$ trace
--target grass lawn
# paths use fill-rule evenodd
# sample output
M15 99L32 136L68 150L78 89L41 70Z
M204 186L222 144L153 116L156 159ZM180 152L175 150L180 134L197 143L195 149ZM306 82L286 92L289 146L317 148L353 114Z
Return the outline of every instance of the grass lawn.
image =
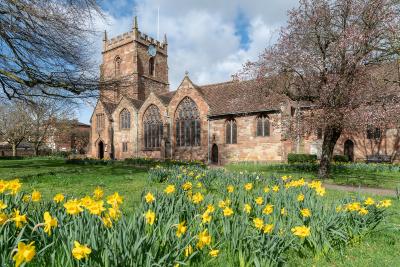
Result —
M35 189L40 191L45 199L51 199L55 194L60 192L77 196L83 196L91 193L96 186L102 186L107 194L118 191L124 198L123 210L128 213L132 212L140 200L142 191L162 187L163 185L150 182L147 178L146 170L133 167L120 162L110 166L65 164L63 160L35 159L27 159L23 160L0 160L0 179L11 179L17 177L23 182L23 190L28 191ZM304 257L294 256L289 258L288 266L358 266L362 267L371 266L400 266L400 201L391 197L393 205L390 209L393 213L388 222L380 225L378 230L360 241L350 245L343 252L337 251L330 253L328 257L323 256L317 257ZM251 168L238 165L230 165L227 169L235 171L242 171L246 169L250 171L261 171L268 175L273 173L263 170L261 165ZM326 201L352 194L337 191L327 190ZM287 175L313 177L310 173L275 173L279 175ZM378 200L384 198L373 196ZM400 180L399 177L391 177L395 179Z
M349 169L333 170L331 174L331 178L326 180L326 182L335 184L373 187L393 189L400 188L400 171L391 171L383 170L379 171L369 170L365 170L361 169L353 170ZM246 170L252 172L260 172L267 176L274 175L278 176L289 175L296 178L299 178L303 177L309 179L317 179L317 171L293 170L288 169L286 170L279 170L275 169L273 164L268 165L266 164L242 163L237 164L231 164L226 166L227 169L231 171L242 171Z

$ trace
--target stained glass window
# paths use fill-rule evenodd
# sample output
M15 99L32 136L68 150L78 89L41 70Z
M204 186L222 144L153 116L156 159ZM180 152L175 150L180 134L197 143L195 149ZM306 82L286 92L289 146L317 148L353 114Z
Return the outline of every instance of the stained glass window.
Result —
M191 98L185 97L178 106L175 117L176 129L176 146L200 146L201 129L200 116L197 105L195 103Z

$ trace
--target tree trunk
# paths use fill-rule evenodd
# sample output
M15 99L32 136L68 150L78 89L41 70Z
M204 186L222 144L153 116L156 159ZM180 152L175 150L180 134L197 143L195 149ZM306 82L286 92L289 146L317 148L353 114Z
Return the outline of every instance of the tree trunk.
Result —
M327 126L324 131L324 135L322 147L322 151L318 175L320 179L324 179L328 178L330 173L331 161L335 145L341 134L342 130L343 129L332 126Z
M39 156L39 146L36 146L35 144L34 149L34 156L37 156L35 157Z
M17 145L16 144L12 144L12 153L13 157L16 157L17 155Z

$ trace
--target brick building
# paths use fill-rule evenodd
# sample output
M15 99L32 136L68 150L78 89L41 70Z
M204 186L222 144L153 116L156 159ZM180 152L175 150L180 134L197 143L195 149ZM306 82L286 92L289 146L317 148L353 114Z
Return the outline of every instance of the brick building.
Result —
M287 122L293 114L293 103L287 100L283 101L278 105L272 105L253 81L235 81L199 86L192 82L187 73L175 91L169 91L168 74L168 46L166 35L162 42L155 40L139 31L136 17L131 31L109 40L106 33L104 34L101 71L101 79L104 81L100 96L91 118L91 130L89 154L93 157L122 159L132 157L144 157L201 160L206 162L221 163L240 161L257 161L280 162L286 161L288 153L320 153L322 138L319 134L303 137L295 143L288 138L289 127ZM375 143L375 139L361 135L361 139L357 136L349 134L340 139L335 149L338 154L346 154L354 160L364 160L368 154L382 152L363 145L362 140L367 138L366 142ZM380 136L386 145L385 153L395 156L399 149L398 131L390 130L390 140L386 140L386 135Z

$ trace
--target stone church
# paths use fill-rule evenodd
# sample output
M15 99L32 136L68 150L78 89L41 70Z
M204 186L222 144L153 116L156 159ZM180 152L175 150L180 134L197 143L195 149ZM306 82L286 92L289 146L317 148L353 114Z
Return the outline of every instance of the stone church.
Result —
M119 81L109 86L104 85L91 118L91 132L89 153L90 157L118 159L141 157L165 159L199 160L211 163L222 164L241 161L286 162L288 153L320 153L322 138L320 134L308 136L295 143L287 137L288 126L284 122L294 116L292 103L288 100L275 107L266 101L263 92L255 86L253 81L229 81L221 83L205 85L196 85L189 77L187 72L177 89L170 92L168 77L168 43L165 35L162 42L140 32L136 17L131 31L111 39L104 33L101 70L101 79ZM346 154L353 160L364 160L368 154L376 153L373 147L364 150L359 137L343 135L340 139L334 152L338 154ZM394 153L395 138L389 138L384 145L391 148L387 153ZM390 136L398 132L389 132Z

